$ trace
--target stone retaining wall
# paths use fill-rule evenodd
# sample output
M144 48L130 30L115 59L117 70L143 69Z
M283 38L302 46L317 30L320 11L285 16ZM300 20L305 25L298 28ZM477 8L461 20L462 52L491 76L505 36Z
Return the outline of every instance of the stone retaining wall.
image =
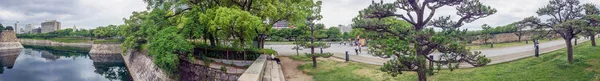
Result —
M19 42L17 37L16 36L15 32L10 30L0 30L1 31L2 31L0 34L0 42Z
M0 50L5 50L14 49L18 49L23 48L23 47L20 42L0 42Z
M5 30L0 33L0 50L17 49L23 48L23 47L16 36L14 32L9 30Z
M120 44L93 44L89 53L92 54L121 54L122 50L121 49Z
M21 39L20 42L25 45L29 45L44 46L67 46L74 47L91 48L93 44L93 43L89 42L91 43L69 43L55 42L48 40L41 40L25 39Z
M211 68L203 65L197 64L192 63L185 60L180 60L180 63L178 68L179 70L180 80L183 81L233 81L237 80L240 76L241 75L232 74L225 72L224 72L219 69Z
M154 64L154 61L152 57L147 55L147 51L137 52L139 51L128 50L123 56L123 60L124 60L132 78L135 81L175 81L175 80L167 75L167 73Z

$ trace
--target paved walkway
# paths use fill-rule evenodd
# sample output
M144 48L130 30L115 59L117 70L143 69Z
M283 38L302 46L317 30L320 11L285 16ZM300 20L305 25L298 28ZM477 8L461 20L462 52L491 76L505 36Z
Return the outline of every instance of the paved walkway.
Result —
M280 65L276 62L272 60L267 60L262 81L285 81L285 76L284 76Z
M528 44L526 45L515 46L511 47L497 48L478 50L472 50L475 51L481 51L485 55L492 60L490 64L494 64L506 62L535 55L534 54L534 49L533 44ZM362 46L362 52L358 54L354 52L354 47L351 46L341 45L339 43L335 43L330 46L332 47L323 50L323 52L329 52L334 53L334 57L345 59L345 52L348 51L350 56L350 60L353 61L371 64L378 65L382 65L390 59L388 58L382 58L373 56L367 53L367 48ZM540 54L549 52L560 49L566 47L564 40L556 40L552 41L546 42L540 44ZM280 55L285 56L290 56L296 54L296 50L291 49L294 45L267 45L264 47L273 49L277 51ZM306 53L310 53L310 49L304 49L299 51L300 54ZM461 67L467 68L473 66L466 64L461 64L460 68ZM579 43L587 41L587 39L579 39L578 42ZM319 48L315 48L316 53L320 52ZM439 54L433 53L435 59Z

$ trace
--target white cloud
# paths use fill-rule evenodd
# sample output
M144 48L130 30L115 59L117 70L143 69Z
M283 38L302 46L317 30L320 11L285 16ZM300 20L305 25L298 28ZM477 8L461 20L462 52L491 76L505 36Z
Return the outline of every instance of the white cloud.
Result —
M56 1L52 0L4 0L0 2L0 22L4 25L13 25L16 21L20 21L19 25L32 24L38 28L42 21L49 20L53 20L55 19L61 22L62 28L71 28L74 24L79 28L91 29L100 26L104 26L112 24L122 24L123 22L122 18L129 17L133 11L141 11L145 10L146 5L143 1L139 0L60 0Z
M509 24L513 22L519 21L526 17L533 16L537 16L536 10L543 6L547 5L549 0L479 0L484 4L492 7L498 10L498 12L490 16L474 21L475 22L465 24L462 28L466 28L470 30L479 30L481 29L480 25L487 24L494 26L501 26ZM351 19L358 15L358 11L363 9L367 7L371 4L372 0L323 0L322 10L322 14L324 17L321 22L328 26L336 26L340 24L344 25L348 25L352 23ZM445 16L451 15L454 20L458 20L459 17L456 15L456 11L454 7L444 7L439 9L434 17ZM592 3L597 5L597 7L600 7L600 0L580 0L582 4L587 3ZM395 0L384 0L384 2L392 2ZM379 2L379 0L374 1Z

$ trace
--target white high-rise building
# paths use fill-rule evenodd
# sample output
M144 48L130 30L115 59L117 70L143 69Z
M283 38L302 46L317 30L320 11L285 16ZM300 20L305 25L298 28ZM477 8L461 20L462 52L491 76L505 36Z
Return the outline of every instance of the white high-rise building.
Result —
M21 33L31 33L33 26L32 24L29 24L25 25L26 26L22 29L25 30Z
M338 27L342 33L345 32L350 32L352 29L353 28L349 26L339 25L338 26Z

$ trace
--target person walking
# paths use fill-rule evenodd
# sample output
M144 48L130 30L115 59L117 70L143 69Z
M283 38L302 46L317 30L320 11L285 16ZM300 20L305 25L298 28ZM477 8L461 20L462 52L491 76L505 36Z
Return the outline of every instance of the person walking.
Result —
M359 53L359 47L357 45L355 49L356 55L360 54Z
M362 53L362 49L361 46L362 46L360 42L357 42L357 46L359 53Z

